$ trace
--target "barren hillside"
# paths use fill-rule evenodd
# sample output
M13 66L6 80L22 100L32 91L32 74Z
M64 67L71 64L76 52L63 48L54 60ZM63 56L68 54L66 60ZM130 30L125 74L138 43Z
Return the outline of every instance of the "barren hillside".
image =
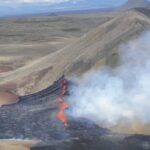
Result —
M9 71L8 68L10 68L13 70L28 64L34 60L40 58L56 51L64 47L81 36L85 33L103 23L109 20L113 17L113 14L107 13L104 14L100 13L96 14L95 12L90 14L74 14L42 16L38 16L30 17L32 16L15 18L0 19L0 72L4 72Z
M42 89L46 87L63 74L68 76L73 75L80 75L87 71L91 68L99 68L103 64L110 64L113 66L117 65L117 49L119 45L126 42L132 38L136 37L142 32L150 29L150 21L149 17L142 12L137 10L128 11L118 16L103 24L86 34L82 36L82 37L71 44L60 50L46 56L40 59L34 61L30 64L16 70L5 73L0 74L0 85L7 83L6 85L14 85L11 87L16 88L17 93L24 94L30 91L31 93ZM30 78L30 83L26 81Z

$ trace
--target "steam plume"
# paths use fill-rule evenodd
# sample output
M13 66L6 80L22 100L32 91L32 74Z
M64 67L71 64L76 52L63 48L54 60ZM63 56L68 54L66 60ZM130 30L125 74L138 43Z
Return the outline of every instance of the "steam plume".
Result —
M83 117L104 125L111 126L115 125L119 122L123 120L130 121L128 122L132 121L136 118L145 124L150 123L150 41L149 43L150 36L150 32L142 34L137 40L133 40L126 44L121 46L119 52L119 63L118 68L112 69L106 66L102 69L98 71L92 71L84 76L82 79L74 80L77 84L71 88L71 95L68 97L71 108L69 112L73 117Z

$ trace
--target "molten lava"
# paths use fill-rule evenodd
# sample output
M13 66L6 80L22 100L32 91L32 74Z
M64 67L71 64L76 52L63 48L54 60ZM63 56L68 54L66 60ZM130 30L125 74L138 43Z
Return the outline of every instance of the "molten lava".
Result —
M57 98L57 99L59 103L59 110L56 115L57 117L64 125L66 128L68 125L68 118L65 113L65 110L69 108L69 106L67 102L63 99L60 97Z
M57 99L59 103L59 109L63 111L64 111L69 108L69 105L68 104L63 98L59 97Z
M62 83L61 96L64 96L67 92L68 84L66 79L64 79Z
M67 90L68 86L67 88L68 83L67 85L67 80L64 79L62 82L62 87L61 92L59 97L57 97L57 100L59 104L59 110L56 115L57 117L64 125L66 128L68 125L68 118L65 113L65 110L69 108L69 104L62 98L67 92Z

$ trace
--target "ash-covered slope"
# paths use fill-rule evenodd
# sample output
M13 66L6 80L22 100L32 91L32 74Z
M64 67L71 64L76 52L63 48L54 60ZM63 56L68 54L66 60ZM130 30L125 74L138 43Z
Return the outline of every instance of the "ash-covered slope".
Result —
M25 93L30 91L31 93L43 89L48 86L60 76L64 74L68 76L75 75L80 75L91 69L95 69L100 67L104 64L110 65L113 67L117 65L117 50L120 45L128 41L133 38L136 38L141 33L150 29L150 18L143 12L136 10L133 10L124 12L107 22L88 33L84 35L78 40L66 47L58 51L43 58L33 62L33 63L14 71L8 73L4 73L0 75L0 84L5 83L9 81L16 83L22 79L27 76L33 75L32 79L29 84L28 80L21 86L14 86L14 89L19 93L18 89L22 89ZM37 78L39 72L43 71L41 70L46 70L43 76L40 75L40 80L34 80L34 73ZM31 89L30 84L32 87Z
M148 7L146 8L150 7L150 2L147 0L129 0L119 9L124 10L134 8L142 7L144 8Z

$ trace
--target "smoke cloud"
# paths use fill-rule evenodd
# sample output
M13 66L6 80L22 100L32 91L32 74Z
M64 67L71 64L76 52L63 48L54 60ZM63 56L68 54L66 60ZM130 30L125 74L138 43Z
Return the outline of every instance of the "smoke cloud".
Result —
M150 123L150 41L149 43L150 36L150 32L142 34L137 40L133 40L126 44L121 46L119 52L118 51L119 57L119 64L117 68L113 69L109 68L108 66L104 66L101 70L97 71L92 71L88 73L81 79L74 79L76 85L72 87L70 91L70 95L68 98L71 107L69 112L68 112L70 116L77 117L81 117L86 118L102 125L112 126L116 125L123 120L131 122L135 119L139 120L145 124Z

